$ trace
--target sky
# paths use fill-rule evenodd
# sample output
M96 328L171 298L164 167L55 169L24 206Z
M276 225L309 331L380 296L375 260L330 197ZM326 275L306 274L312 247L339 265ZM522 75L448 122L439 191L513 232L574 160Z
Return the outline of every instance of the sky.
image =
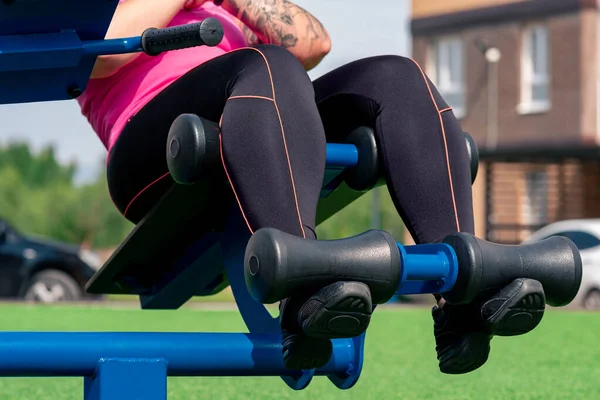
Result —
M373 2L362 0L297 0L296 3L316 16L328 30L332 40L332 49L329 55L313 70L308 73L313 79L343 64L364 57L387 54L410 56L411 51L409 26L410 10L410 0L380 0ZM54 144L59 161L65 163L75 160L79 166L77 181L82 183L94 178L106 156L106 151L80 111L78 104L74 101L63 101L12 105L0 105L0 145L12 140L28 141L35 151L49 144Z

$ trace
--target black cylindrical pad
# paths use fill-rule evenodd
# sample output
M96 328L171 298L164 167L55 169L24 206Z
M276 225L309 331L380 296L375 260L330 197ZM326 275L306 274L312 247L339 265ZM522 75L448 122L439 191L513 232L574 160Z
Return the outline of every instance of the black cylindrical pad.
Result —
M528 278L536 280L542 284L546 296L547 304L557 307L569 304L575 297L580 287L582 276L582 263L580 254L574 243L567 238L556 236L539 242L522 245L503 245L489 242L465 233L457 233L447 237L444 242L449 244L455 250L459 265L458 279L453 289L442 295L449 303L462 304L491 295L500 290L518 278Z
M182 114L174 120L169 131L166 147L166 158L169 171L173 179L179 184L193 184L203 177L223 169L214 167L220 164L219 131L218 124L201 118L194 114Z
M397 289L401 275L400 252L393 237L384 231L371 230L359 235L345 239L320 241L294 236L272 228L263 228L254 233L247 246L244 262L246 283L252 296L258 301L268 305L288 297L313 293L323 287L338 281L356 281L366 283L369 287L374 305L387 302L394 294Z
M368 191L375 187L380 179L383 179L380 169L380 162L376 139L373 129L362 126L350 133L346 139L348 143L354 144L358 152L358 162L356 166L352 168L348 168L344 173L344 178L347 185L352 189L356 191Z

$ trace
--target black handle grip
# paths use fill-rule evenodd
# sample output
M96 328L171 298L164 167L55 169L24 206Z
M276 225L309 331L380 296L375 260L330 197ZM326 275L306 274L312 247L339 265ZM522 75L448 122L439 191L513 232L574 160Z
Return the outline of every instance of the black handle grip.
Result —
M215 46L219 44L223 38L224 32L223 27L217 19L213 18L208 18L199 23L188 24L160 29L152 28L146 29L141 36L141 46L144 52L149 55L154 56L166 51L181 49L203 45L210 46Z
M254 233L246 248L244 267L246 284L252 296L258 301L264 304L270 304L291 296L312 293L329 284L340 281L356 281L365 283L369 286L374 304L382 304L389 300L395 292L399 284L401 270L400 252L394 238L386 232L373 230L347 239L321 241L306 239L288 234L272 228L263 228Z
M442 294L446 300L454 304L465 304L479 298L483 298L503 288L517 278L527 278L539 281L544 288L547 304L557 307L569 304L575 297L579 290L582 278L582 261L579 251L572 241L563 237L552 237L539 242L522 245L503 245L489 242L465 233L456 233L443 240L454 248L459 262L459 272L456 284L449 292Z

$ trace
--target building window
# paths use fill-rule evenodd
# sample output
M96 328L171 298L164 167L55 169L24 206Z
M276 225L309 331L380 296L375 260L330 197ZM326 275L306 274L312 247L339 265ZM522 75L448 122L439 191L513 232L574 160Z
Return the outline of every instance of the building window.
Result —
M550 87L548 30L545 26L539 25L531 26L524 30L522 47L521 66L521 102L518 108L519 113L532 113L548 111L550 108Z
M536 229L540 226L546 224L548 219L548 177L546 171L530 171L525 173L525 191L523 201L523 219L525 224Z
M464 46L462 40L458 38L445 38L434 41L431 48L428 66L428 74L443 98L453 109L454 114L458 118L463 118L466 112L465 101L465 95L464 50Z

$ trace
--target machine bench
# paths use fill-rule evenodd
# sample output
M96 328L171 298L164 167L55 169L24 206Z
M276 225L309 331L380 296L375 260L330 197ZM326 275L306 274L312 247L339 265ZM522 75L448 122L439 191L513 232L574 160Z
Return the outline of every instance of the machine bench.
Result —
M238 215L236 203L229 185L222 173L220 164L213 160L212 164L199 166L206 171L190 184L174 183L169 191L146 217L142 219L99 271L88 283L87 291L92 294L128 294L140 296L141 306L145 309L177 309L193 297L214 295L229 285L220 241L232 232L227 225L227 215ZM327 148L327 161L317 214L317 225L322 223L374 187L385 184L378 169L372 167L378 163L374 132L369 127L361 127L348 136L354 138L353 143L328 143ZM210 139L219 133L216 124L194 116L184 115L172 124L171 135L176 135L181 132L193 131L202 136L201 143L209 148L201 151L216 153L218 149L210 145L218 141ZM466 134L466 146L471 146L471 138ZM469 149L469 154L477 155ZM478 165L475 158L473 165Z

